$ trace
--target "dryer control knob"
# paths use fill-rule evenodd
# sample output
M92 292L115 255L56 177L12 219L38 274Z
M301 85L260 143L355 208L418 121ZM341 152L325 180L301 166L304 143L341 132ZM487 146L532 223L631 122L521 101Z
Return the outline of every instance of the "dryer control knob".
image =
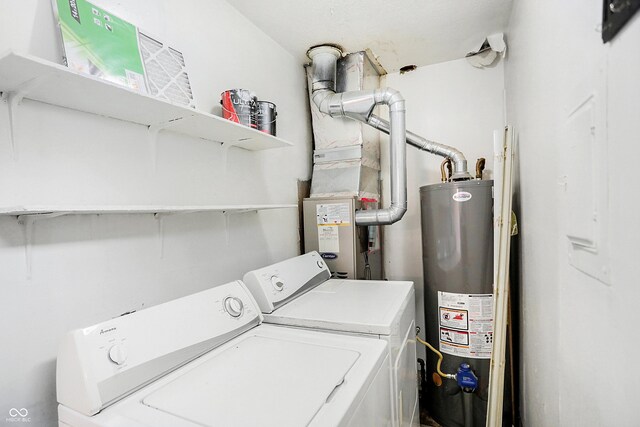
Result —
M118 365L122 365L126 361L127 357L127 353L125 347L119 344L117 344L110 347L108 355L110 360L114 363Z
M226 312L233 317L238 317L242 315L244 310L244 307L242 302L239 298L235 297L227 297L224 301L224 307Z
M271 281L272 285L276 291L282 291L284 287L284 281L277 276L276 277L275 275L271 277Z

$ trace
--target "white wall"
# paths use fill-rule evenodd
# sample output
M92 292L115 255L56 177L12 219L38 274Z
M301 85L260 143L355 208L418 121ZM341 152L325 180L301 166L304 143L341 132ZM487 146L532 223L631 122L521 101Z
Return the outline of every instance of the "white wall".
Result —
M443 63L419 68L412 72L401 75L397 73L387 75L383 84L400 91L406 101L406 121L407 129L426 138L456 147L464 153L468 161L471 174L475 172L476 158L485 157L487 161L485 176L491 177L493 166L493 130L504 128L503 111L504 89L503 62L497 62L492 68L476 69L464 59ZM412 280L416 283L417 323L424 332L423 284L419 187L440 182L440 164L443 159L409 146L407 152L408 210L402 220L393 225L385 227L385 268L387 278L391 280ZM388 182L388 147L386 143L382 149L382 159L383 181ZM424 348L419 348L419 354L425 358Z
M156 169L145 127L26 100L17 108L17 160L11 156L6 103L0 103L0 205L41 204L238 204L297 203L297 180L310 178L311 144L304 71L301 64L225 2L218 0L163 1L141 0L130 1L102 0L99 4L175 45L185 56L198 109L209 111L218 103L220 91L235 87L249 88L278 105L278 136L293 142L295 147L261 152L230 148L226 161L219 144L170 133L159 134ZM7 416L9 408L27 408L34 426L56 424L55 361L57 343L64 332L236 279L248 270L298 254L297 209L230 214L206 213L172 215L158 218L148 214L67 216L36 221L31 245L25 245L25 228L13 217L0 217L0 343L0 418ZM12 49L60 62L60 53L49 0L0 0L0 52Z
M524 1L514 3L508 36L510 52L505 66L508 120L516 126L519 148L518 199L516 207L520 213L522 291L521 295L522 337L522 405L525 426L568 426L637 425L637 398L635 392L640 376L635 367L639 346L637 327L640 322L637 247L640 235L637 219L640 202L635 184L637 177L635 162L640 156L640 82L637 77L640 73L640 16L636 15L626 28L610 43L603 45L599 32L603 2L573 0L568 2ZM597 249L589 251L572 251L567 236L576 232L593 234ZM588 201L587 210L572 210L576 200ZM579 225L585 213L590 214L597 212L586 225ZM580 123L574 111L584 112L587 121ZM570 156L571 153L591 154L593 158ZM572 180L582 176L582 182Z

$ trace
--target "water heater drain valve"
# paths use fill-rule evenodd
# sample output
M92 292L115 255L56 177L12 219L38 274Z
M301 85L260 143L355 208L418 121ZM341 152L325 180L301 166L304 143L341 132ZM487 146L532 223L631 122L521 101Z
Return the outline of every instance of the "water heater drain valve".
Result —
M459 387L465 392L471 393L474 392L478 385L478 379L468 364L462 363L459 367L456 374L456 380Z

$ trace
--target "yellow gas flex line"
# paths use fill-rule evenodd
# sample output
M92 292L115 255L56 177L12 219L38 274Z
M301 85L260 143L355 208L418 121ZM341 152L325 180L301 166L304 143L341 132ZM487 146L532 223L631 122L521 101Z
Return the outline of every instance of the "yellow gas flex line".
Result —
M456 375L454 374L447 374L442 372L441 369L441 365L443 358L443 356L441 352L440 352L432 346L426 341L422 340L419 336L416 336L417 341L426 346L438 356L438 359L436 369L437 373L442 377L452 379L456 379Z

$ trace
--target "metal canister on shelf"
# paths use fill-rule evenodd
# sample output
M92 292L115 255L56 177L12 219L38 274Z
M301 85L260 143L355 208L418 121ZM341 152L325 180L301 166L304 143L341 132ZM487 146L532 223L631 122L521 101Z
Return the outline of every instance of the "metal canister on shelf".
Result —
M223 117L228 120L245 125L252 128L257 128L257 97L253 92L243 89L231 89L221 93L221 101Z
M267 101L257 101L257 129L263 132L271 135L276 136L276 106L274 103Z

